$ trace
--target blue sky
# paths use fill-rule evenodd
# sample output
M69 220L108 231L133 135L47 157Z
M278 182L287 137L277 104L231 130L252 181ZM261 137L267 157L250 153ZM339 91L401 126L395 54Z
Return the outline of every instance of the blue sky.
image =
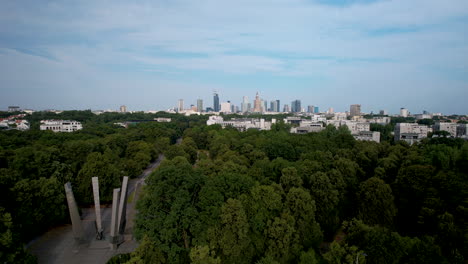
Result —
M205 106L211 106L213 90L219 91L221 101L229 100L239 105L244 95L252 100L258 90L264 100L280 99L282 104L301 99L303 105L317 105L323 110L332 107L337 111L348 110L350 104L360 103L366 112L385 109L394 114L403 106L415 114L427 110L433 112L468 114L468 0L398 0L394 1L350 0L241 0L235 1L213 0L161 0L157 1L1 1L0 6L0 109L6 109L8 105L18 105L24 108L43 109L116 109L124 103L131 110L146 110L165 109L176 106L178 98L184 99L185 105L196 104L196 98L203 98Z

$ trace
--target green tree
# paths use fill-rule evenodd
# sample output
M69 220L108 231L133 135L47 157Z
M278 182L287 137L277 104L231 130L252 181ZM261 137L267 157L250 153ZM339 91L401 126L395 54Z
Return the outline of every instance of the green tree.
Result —
M360 189L358 193L359 207L359 218L363 220L367 224L372 225L393 226L393 218L395 217L397 210L394 203L394 198L390 186L380 179L375 177L372 177L360 184Z

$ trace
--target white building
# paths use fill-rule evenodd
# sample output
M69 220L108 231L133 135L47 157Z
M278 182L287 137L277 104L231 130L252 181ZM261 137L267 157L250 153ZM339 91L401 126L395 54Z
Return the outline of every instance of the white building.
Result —
M159 118L154 118L155 121L160 122L171 122L171 118L167 118L157 117Z
M328 120L326 121L327 125L331 124L338 128L339 127L345 125L347 126L351 133L352 134L358 134L358 132L363 131L370 131L370 124L365 122L360 122L349 120Z
M231 107L231 103L229 102L223 102L222 101L221 106L220 112L225 113L231 113L232 108Z
M123 106L120 106L120 112L122 113L126 113L127 111L127 107L125 105L121 105Z
M408 117L409 113L407 109L405 108L401 108L400 111L400 116L403 117Z
M427 134L433 130L428 127L429 126L424 125L420 125L416 123L397 123L395 127L394 134L394 140L396 141L403 140L411 144L418 142L422 139L427 137Z
M226 121L224 121L223 117L219 116L210 116L208 120L207 121L207 125L213 125L217 124L222 126L224 128L228 126L232 126L240 131L246 131L247 129L270 130L271 128L272 122L266 121L263 119L254 119L250 118L238 119L234 119Z
M40 130L50 130L54 132L72 132L80 130L83 128L81 123L77 121L69 120L41 120Z
M445 131L449 133L451 135L449 136L456 137L457 135L457 123L438 122L436 122L433 127L434 132L437 131Z

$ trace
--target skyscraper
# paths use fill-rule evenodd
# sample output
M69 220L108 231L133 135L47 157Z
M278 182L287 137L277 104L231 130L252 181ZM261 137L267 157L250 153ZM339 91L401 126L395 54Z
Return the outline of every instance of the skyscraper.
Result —
M314 109L314 113L319 113L319 107L315 106Z
M248 100L248 97L247 96L243 96L243 100L241 104L241 112L244 113L249 112L250 110L250 104Z
M301 112L301 101L297 99L298 100L292 101L291 106L291 112L296 112L294 113Z
M406 108L401 108L400 111L400 116L403 117L408 117L409 112L408 111Z
M258 91L257 93L254 101L254 107L253 112L262 112L262 106L261 102Z
M178 105L177 109L178 108L177 110L180 112L184 110L184 101L183 99L179 99L178 101Z
M275 111L277 112L281 112L280 107L280 100L276 100L276 107L277 107Z
M217 92L215 90L214 95L213 108L215 112L219 112L220 110L219 97Z
M201 99L197 99L197 111L199 112L203 112L203 100Z
M313 105L309 105L307 111L309 113L314 113L314 106Z
M290 112L290 108L288 104L285 104L283 110L283 112L287 112L286 113Z
M268 102L265 100L266 101L262 100L262 104L263 108L262 110L264 110L261 112L267 112L268 110Z
M350 115L353 116L360 116L361 114L361 105L359 104L354 104L350 106Z
M270 111L273 112L277 112L277 102L278 101L274 100L270 102Z

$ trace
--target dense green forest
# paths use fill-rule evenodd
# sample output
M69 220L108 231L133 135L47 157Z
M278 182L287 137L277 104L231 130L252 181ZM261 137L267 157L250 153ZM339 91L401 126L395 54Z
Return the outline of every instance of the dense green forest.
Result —
M170 115L174 122L168 123L146 122L131 126L127 129L114 125L114 122L130 120L151 120L155 117L164 117L169 115L163 113L153 114L138 113L134 114L107 113L100 115L95 115L89 111L66 111L60 114L45 112L38 112L25 117L32 125L31 130L22 132L14 130L0 132L0 262L15 263L30 262L34 263L36 259L23 250L23 245L36 236L41 234L51 227L69 222L64 190L64 183L71 181L79 205L85 206L92 203L91 177L98 176L100 180L101 202L111 202L112 189L119 186L122 176L137 177L149 163L157 158L161 152L176 141L188 127L205 123L206 117L193 117L189 118L179 115ZM84 130L72 133L57 133L39 130L39 121L43 119L71 119L83 122ZM8 113L1 113L3 117Z
M33 128L29 131L1 131L0 136L0 262L22 263L36 260L24 250L23 244L52 227L69 221L63 186L68 181L72 182L76 198L82 206L92 203L90 177L100 176L101 199L105 202L111 200L111 191L124 175L135 177L162 153L165 159L157 170L146 179L147 184L139 200L135 234L141 243L135 252L113 259L114 263L354 263L462 263L468 259L468 143L460 139L435 138L410 146L402 142L392 142L389 126L373 127L388 132L382 143L356 141L344 127L339 129L329 126L323 132L300 135L288 133L288 126L281 123L274 125L271 131L249 130L245 132L205 125L206 116L191 116L137 113L133 114L107 113L96 116L89 111L67 111L60 114L41 112L26 116ZM41 119L71 119L83 122L84 130L72 133L57 133L37 130ZM172 123L145 122L125 128L114 126L114 122L133 120L151 120L155 117L172 117ZM182 144L173 144L182 137Z
M354 263L463 263L468 256L468 143L462 140L442 138L428 139L420 144L410 146L402 142L396 144L355 141L347 130L330 127L321 132L304 135L290 134L279 125L271 131L249 131L241 133L236 130L202 126L186 129L184 133L183 146L171 146L166 151L168 159L148 178L144 196L139 200L136 235L141 241L139 248L129 256L129 263Z

